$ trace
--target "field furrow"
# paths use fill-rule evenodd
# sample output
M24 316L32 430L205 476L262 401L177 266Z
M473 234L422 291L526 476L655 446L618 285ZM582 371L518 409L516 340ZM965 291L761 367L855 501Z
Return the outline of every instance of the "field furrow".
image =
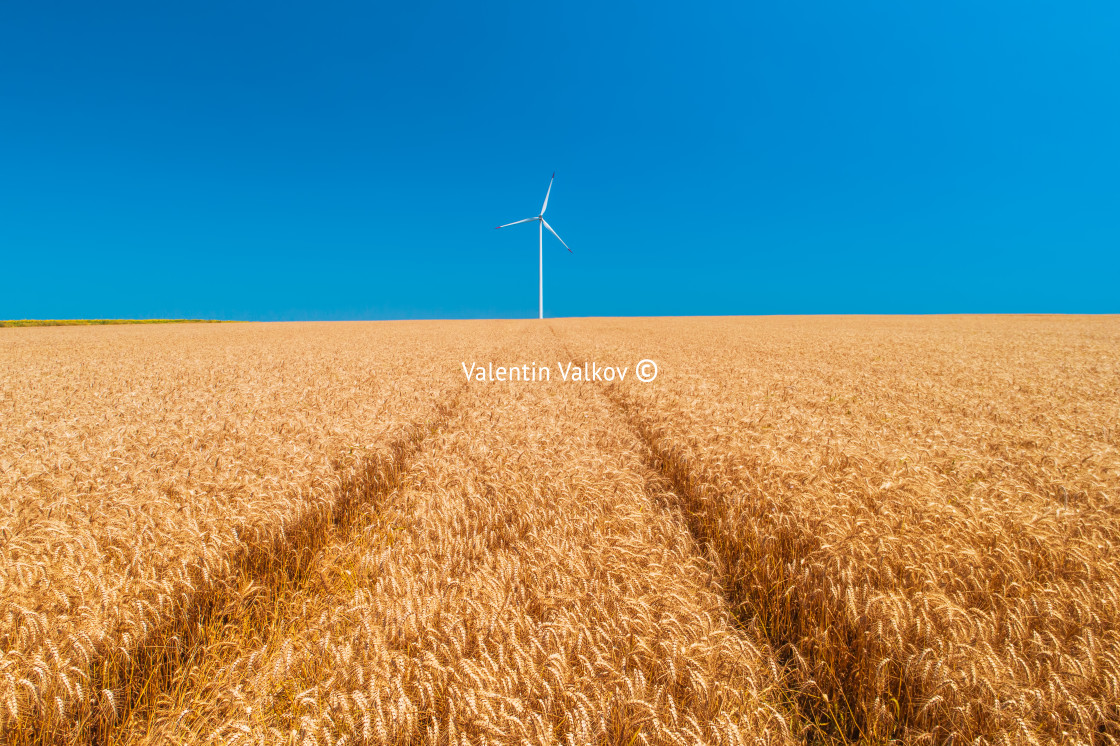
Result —
M252 588L291 582L337 524L347 521L355 500L382 481L440 411L440 397L462 384L446 373L442 358L402 354L407 345L392 333L316 337L314 327L236 327L217 336L186 327L145 336L119 328L80 341L86 359L49 359L58 348L52 336L30 335L4 351L13 362L32 361L21 379L4 381L16 391L5 425L6 453L19 458L5 463L0 633L0 706L4 738L12 742L75 738L113 719L190 653L197 628ZM420 384L385 374L402 364L418 370ZM262 376L258 368L264 355L274 370L291 374Z
M130 727L126 743L195 742L531 743L788 743L794 740L771 653L735 627L711 572L665 494L666 483L641 463L639 445L603 399L564 385L471 384L447 425L425 443L398 491L354 524L354 531L327 547L313 565L321 582L309 585L280 615L284 626L262 636L247 630L233 646L242 654L220 667L200 666L184 685L191 695L176 695ZM557 353L546 330L518 341L517 352L536 360Z
M639 323L618 334L589 328L590 321L554 324L586 357L657 358L663 370L655 385L628 381L609 390L683 497L694 534L720 556L730 594L790 667L803 711L825 740L978 738L983 741L1107 743L1120 736L1120 583L1120 505L1120 463L1114 437L1118 415L1111 392L1120 383L1115 354L1120 334L1114 323L1025 328L1012 320L893 320L891 325L772 319L748 327L712 322L706 334L686 339L661 325L643 334ZM953 357L929 356L940 348Z

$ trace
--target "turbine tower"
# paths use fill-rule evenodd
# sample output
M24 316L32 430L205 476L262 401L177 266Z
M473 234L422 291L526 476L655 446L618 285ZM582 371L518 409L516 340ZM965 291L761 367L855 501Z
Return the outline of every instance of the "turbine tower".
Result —
M539 215L496 227L498 229L526 222L539 221L539 318L543 320L543 230L547 228L571 254L571 250L544 219L552 184L555 178L554 171Z

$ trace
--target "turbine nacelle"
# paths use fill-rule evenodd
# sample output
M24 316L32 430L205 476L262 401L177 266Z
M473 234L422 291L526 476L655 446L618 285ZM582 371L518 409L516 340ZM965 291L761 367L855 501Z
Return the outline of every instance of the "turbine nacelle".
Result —
M544 219L544 215L546 211L550 194L552 184L555 178L555 171L552 176L540 214L538 216L515 221L507 224L496 226L495 229L498 229L527 222L540 221L544 227L558 239L570 253L574 253L560 237L555 231Z

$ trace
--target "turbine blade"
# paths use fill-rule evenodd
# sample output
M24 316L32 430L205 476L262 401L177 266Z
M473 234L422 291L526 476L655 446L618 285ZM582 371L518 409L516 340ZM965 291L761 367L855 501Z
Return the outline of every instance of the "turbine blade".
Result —
M548 229L565 247L570 253L574 253L567 245L551 227L542 217L541 221L544 227Z
M546 210L552 184L555 178L555 172L554 172L551 179L542 208L540 215L543 216Z
M498 229L514 225L521 223L539 220L540 218L536 217L532 217L502 225L496 226L496 229Z

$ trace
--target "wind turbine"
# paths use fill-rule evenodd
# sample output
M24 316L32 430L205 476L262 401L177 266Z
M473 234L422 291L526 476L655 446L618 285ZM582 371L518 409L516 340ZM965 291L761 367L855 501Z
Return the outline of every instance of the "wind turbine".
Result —
M496 227L498 229L526 222L539 221L539 318L543 320L543 230L547 228L564 246L572 254L571 250L544 219L552 184L555 178L554 171L539 215Z

